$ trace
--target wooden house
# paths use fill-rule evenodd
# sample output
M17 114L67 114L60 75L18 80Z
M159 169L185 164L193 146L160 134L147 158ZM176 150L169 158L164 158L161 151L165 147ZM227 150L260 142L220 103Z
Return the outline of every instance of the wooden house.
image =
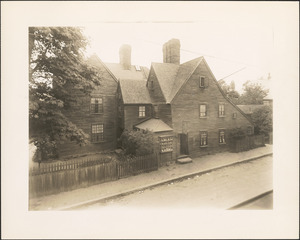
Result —
M91 64L97 66L102 75L100 81L102 85L89 96L83 96L80 104L72 109L68 116L90 136L90 144L81 148L68 143L61 149L61 153L71 153L98 152L109 149L117 148L117 140L125 129L153 130L156 138L156 152L160 154L160 158L163 162L174 160L181 155L197 156L224 151L228 150L228 134L231 129L237 127L245 129L249 134L253 134L253 125L250 119L225 96L204 58L200 57L184 63L180 64L180 42L176 39L172 39L163 45L163 63L152 63L150 69L140 66L131 65L131 46L123 45L120 49L120 63L103 63L97 56L90 59Z

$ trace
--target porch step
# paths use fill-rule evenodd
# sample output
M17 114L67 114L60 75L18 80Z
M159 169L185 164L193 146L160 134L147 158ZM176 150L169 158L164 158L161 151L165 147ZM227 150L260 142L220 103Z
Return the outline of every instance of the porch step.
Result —
M181 164L190 163L192 162L192 159L189 157L185 157L181 158L177 158L177 162Z
M176 158L178 159L185 158L189 157L189 155L180 155Z

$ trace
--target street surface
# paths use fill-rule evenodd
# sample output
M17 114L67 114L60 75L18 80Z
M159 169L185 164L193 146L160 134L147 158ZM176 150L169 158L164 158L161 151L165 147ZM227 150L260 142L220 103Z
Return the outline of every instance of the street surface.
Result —
M115 207L158 207L187 208L214 209L227 209L244 201L254 197L262 193L273 189L272 176L272 156L268 156L256 160L220 169L206 174L194 176L194 177L175 182L158 186L154 188L148 189L125 196L104 201L80 208L82 210L95 210L100 209L106 206ZM270 208L270 196L265 202L266 209Z

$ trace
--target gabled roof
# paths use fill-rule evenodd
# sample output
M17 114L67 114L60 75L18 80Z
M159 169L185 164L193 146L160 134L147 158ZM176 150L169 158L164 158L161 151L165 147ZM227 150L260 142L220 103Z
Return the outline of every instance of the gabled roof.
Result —
M168 63L152 63L152 66L154 71L156 75L161 88L162 92L167 103L170 103L176 95L177 93L184 84L189 78L203 59L203 57L198 57L200 58L197 58L187 62L180 65Z
M103 66L116 82L117 82L117 78L115 76L107 67L102 61L96 54L94 54L88 58L87 63L88 63L95 67L100 68L98 67Z
M149 130L153 132L161 132L168 131L172 131L174 130L161 120L160 119L156 119L152 118L152 119L147 120L139 124L135 125L136 128L144 130Z
M142 80L147 80L149 74L149 70L147 67L141 66L134 66L133 64L129 70L125 69L124 68L122 64L116 63L105 63L105 64L107 67L114 75L117 79L123 79Z
M121 79L119 80L120 84L120 87L124 104L151 104L151 99L148 90L146 86L146 80L139 80L125 79Z

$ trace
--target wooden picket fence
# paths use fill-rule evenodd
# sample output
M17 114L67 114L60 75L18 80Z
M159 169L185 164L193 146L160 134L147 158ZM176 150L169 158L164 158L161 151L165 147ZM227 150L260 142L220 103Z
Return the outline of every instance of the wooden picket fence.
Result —
M231 146L231 151L236 152L246 151L252 149L263 146L265 145L264 136L265 135L253 135L251 136L247 136L242 139L236 140L237 141L232 141Z
M41 164L42 166L31 169L29 175L29 191L30 197L35 197L57 193L76 189L110 181L118 180L118 179L146 172L153 171L158 169L158 161L156 156L154 154L150 155L144 156L134 158L128 161L121 162L115 161L106 162L105 159L85 159L70 161L65 163Z

